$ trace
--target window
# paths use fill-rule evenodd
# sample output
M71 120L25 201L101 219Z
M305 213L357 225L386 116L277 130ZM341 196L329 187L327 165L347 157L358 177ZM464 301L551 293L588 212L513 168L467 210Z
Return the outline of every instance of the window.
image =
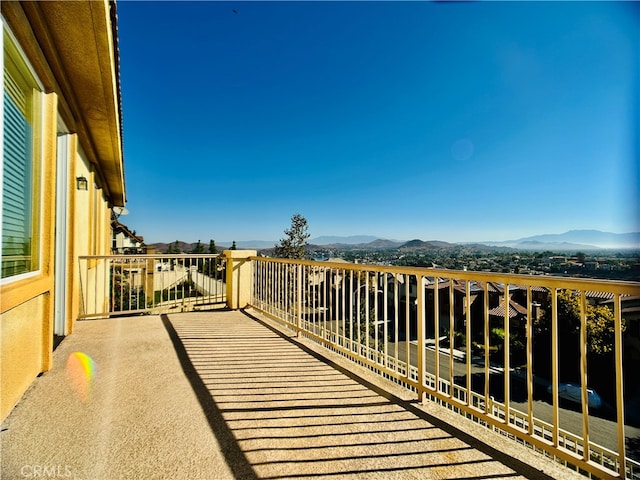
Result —
M10 35L5 30L4 39L3 136L2 203L2 262L1 275L2 279L35 271L39 268L38 261L39 252L38 231L39 222L38 207L39 202L38 171L34 146L35 104L38 97L37 84Z

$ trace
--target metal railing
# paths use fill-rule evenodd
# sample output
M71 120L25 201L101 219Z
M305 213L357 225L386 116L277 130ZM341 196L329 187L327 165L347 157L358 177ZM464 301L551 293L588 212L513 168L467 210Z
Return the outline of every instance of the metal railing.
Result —
M188 254L179 255L127 255L85 256L79 257L81 306L79 318L97 318L120 314L149 313L165 313L173 311L187 311L211 308L226 301L226 260L222 255Z
M623 372L623 344L630 335L638 336L637 324L625 335L625 323L639 322L635 308L626 308L640 293L640 283L413 268L288 260L254 257L252 307L283 323L288 328L417 393L420 400L430 399L585 474L601 478L640 478L638 458L627 457L625 414L625 391L639 395L637 376Z

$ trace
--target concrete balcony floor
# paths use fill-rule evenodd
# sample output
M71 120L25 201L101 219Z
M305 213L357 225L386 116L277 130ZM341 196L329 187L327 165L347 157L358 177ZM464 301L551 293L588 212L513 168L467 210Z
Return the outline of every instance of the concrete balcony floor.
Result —
M374 376L307 342L279 332L270 322L240 311L218 311L86 321L77 323L75 333L64 340L54 353L54 368L38 378L2 425L1 443L2 479L38 478L35 473L56 471L57 477L97 480L162 478L173 479L268 479L321 478L350 479L577 478L574 474L537 454L433 404L419 405L409 392ZM74 366L74 352L84 352L94 360L93 375Z

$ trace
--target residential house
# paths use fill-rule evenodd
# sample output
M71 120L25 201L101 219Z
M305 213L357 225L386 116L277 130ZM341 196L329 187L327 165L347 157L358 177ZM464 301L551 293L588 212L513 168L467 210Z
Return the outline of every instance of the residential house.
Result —
M125 254L146 253L146 249L144 247L144 240L142 236L138 236L125 225L119 222L114 213L112 217L112 221L113 243L112 250L114 254Z
M1 391L0 418L4 419L38 375L51 368L54 340L72 332L80 307L80 282L78 256L111 253L111 209L125 204L119 75L115 2L109 1L58 1L38 2L5 0L0 4L3 36L3 76L4 108L2 118L3 142L2 199L2 277L0 283L0 387Z

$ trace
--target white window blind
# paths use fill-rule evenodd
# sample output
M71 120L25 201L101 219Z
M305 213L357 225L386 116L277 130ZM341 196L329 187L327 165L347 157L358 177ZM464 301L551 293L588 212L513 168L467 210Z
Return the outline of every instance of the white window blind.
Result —
M2 200L2 278L26 273L38 268L34 261L33 214L33 130L29 120L28 110L30 106L28 87L22 88L5 68L4 77L4 106Z

